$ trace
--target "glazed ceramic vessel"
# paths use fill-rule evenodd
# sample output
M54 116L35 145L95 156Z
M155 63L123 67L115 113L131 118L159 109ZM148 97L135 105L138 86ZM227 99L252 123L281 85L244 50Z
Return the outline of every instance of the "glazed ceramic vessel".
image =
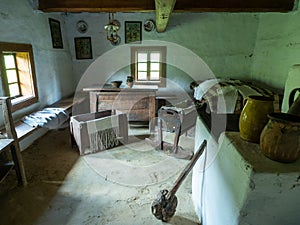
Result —
M293 162L300 157L300 117L286 113L273 113L269 114L269 120L267 124L264 128L261 134L260 141L260 147L265 156L273 160L281 162Z
M132 88L134 79L132 76L127 76L127 78L126 83L129 88Z
M273 105L274 100L272 97L258 96L249 96L244 99L244 106L240 116L239 123L240 137L244 140L255 143L259 143L260 137L261 132L268 121L268 114L274 112L274 103Z

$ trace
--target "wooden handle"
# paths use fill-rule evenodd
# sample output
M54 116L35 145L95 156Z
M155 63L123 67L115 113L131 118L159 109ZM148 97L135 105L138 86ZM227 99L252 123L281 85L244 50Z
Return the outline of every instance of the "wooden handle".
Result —
M247 97L243 99L243 105L244 107L248 99L248 97Z
M208 141L204 140L199 149L194 155L191 160L187 165L184 170L180 175L176 181L173 187L168 193L166 197L167 199L171 199L175 194L180 186L182 182L186 177L197 161L202 154L207 144L207 142Z

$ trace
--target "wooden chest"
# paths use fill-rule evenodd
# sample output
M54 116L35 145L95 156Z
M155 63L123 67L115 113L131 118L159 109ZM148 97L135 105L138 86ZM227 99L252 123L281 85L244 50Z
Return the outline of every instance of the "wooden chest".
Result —
M155 109L156 111L155 102L155 91L141 89L121 89L121 91L98 91L100 92L92 91L90 93L90 111L93 112L105 110L111 110L118 114L121 113L127 114L127 116L129 121L149 121L155 117Z
M111 110L100 111L102 112L82 114L70 117L70 131L72 135L72 141L76 143L79 149L80 155L88 154L93 153L107 149L106 143L101 143L101 145L91 143L91 140L93 140L92 135L96 133L101 132L100 133L108 129L113 128L115 132L116 137L118 140L122 140L123 143L127 143L128 139L128 123L127 118L125 114L111 115ZM111 143L107 144L111 147L114 147L115 145ZM114 143L118 143L118 141Z

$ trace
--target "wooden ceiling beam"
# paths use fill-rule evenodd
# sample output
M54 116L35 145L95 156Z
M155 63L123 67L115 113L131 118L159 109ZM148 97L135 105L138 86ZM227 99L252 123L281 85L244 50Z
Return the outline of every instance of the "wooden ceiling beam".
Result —
M154 0L39 0L39 10L46 12L141 12L154 11L155 6L154 5Z
M174 11L178 11L201 12L283 12L292 11L294 8L294 0L205 0L199 1L187 0L189 1L182 0L178 0L174 8Z
M177 0L173 11L180 12L249 12L286 12L294 9L294 0ZM155 0L39 0L39 10L46 12L140 12L155 11Z
M165 31L171 14L173 10L176 0L155 0L156 16L156 31L160 33Z

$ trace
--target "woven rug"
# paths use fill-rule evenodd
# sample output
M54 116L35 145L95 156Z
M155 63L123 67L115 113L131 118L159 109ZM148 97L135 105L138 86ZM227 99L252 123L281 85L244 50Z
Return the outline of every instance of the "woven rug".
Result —
M160 183L174 176L174 182L181 171L182 171L189 161L188 160L178 159L167 155L161 151L155 149L150 145L145 142L145 140L136 139L128 144L119 146L111 149L96 153L83 156L84 159L89 166L97 173L105 179L112 182L127 186L142 186ZM193 151L194 145L194 139L189 137L181 136L179 144L184 150ZM172 143L174 137L171 133L164 137L165 141Z

